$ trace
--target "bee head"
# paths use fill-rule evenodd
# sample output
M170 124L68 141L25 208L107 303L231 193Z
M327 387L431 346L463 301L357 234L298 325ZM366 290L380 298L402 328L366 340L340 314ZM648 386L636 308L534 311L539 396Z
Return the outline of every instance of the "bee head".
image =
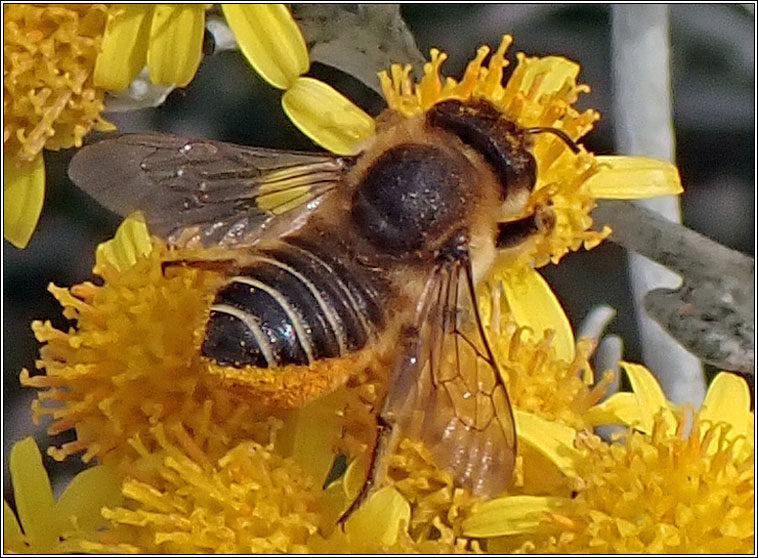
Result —
M536 182L537 164L531 152L531 136L536 133L552 132L574 145L561 131L550 128L523 128L509 118L489 101L479 99L471 101L445 100L431 107L416 124L403 125L403 120L388 123L387 128L395 133L387 136L398 141L379 143L360 170L352 196L351 213L363 236L382 252L402 258L436 252L463 223L473 223L468 215L477 207L490 207L495 222L506 222L523 213Z
M508 118L490 102L480 99L466 103L456 100L447 100L434 105L428 112L426 118L427 126L445 131L456 136L467 146L480 155L493 172L500 184L500 198L504 205L503 213L516 213L524 207L536 182L536 162L530 151L531 144L529 133Z

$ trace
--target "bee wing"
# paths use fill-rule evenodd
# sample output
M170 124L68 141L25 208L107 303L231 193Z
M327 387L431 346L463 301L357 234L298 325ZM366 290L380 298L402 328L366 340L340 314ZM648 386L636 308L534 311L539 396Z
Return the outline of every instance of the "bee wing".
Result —
M470 262L457 261L440 266L427 281L424 295L417 308L415 325L404 332L405 348L392 373L392 381L383 412L385 420L398 425L404 435L422 440L431 451L440 466L451 471L457 481L479 495L494 496L502 492L510 482L515 462L516 436L513 416L505 385L483 328L476 303Z
M265 236L280 236L302 225L307 215L339 184L352 159L323 154L245 147L217 141L191 139L160 133L123 134L97 143L79 150L68 169L72 181L111 211L125 216L138 209L143 212L152 232L176 244L185 244L197 240L203 245L240 246L253 244Z

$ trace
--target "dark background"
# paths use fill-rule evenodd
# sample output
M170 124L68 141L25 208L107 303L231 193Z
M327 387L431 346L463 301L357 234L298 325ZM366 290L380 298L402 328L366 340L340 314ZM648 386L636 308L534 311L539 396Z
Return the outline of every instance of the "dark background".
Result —
M685 224L719 242L753 256L755 243L755 89L755 29L753 11L740 5L676 5L671 7L671 61L677 160L686 192L682 198ZM33 319L49 319L60 328L66 326L57 303L45 289L50 281L66 286L90 279L96 245L111 237L119 221L70 184L64 173L72 152L46 152L47 182L46 199L39 226L27 249L20 252L3 241L4 468L11 443L34 431L42 441L42 428L31 425L29 405L34 393L20 388L16 375L22 367L33 368L38 349L29 325ZM514 62L516 50L532 55L560 54L582 63L580 81L591 85L593 91L580 97L580 107L594 107L604 116L584 142L588 149L600 154L613 153L610 22L610 7L601 5L406 5L401 9L424 55L434 45L450 54L443 70L456 78L481 43L496 47L503 33L511 33L515 39L508 58ZM186 89L173 92L162 107L112 116L121 130L161 130L252 145L294 149L318 149L289 123L279 107L280 93L256 77L238 52L224 52L206 58L193 82ZM638 362L641 358L622 249L608 242L593 251L569 255L557 266L543 270L564 304L574 326L578 326L594 304L608 303L620 312L608 329L624 338L626 359ZM326 77L372 114L381 109L381 99L355 81L327 69L314 67L312 75ZM79 463L74 459L56 479L65 478Z

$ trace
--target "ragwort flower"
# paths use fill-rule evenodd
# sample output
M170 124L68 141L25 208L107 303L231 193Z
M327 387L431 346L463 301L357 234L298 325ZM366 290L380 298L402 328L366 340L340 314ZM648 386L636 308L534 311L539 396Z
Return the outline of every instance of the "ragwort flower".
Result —
M116 128L101 115L106 92L116 93L125 89L144 67L152 84L184 87L194 78L202 57L206 4L8 4L3 6L4 27L4 235L17 248L25 247L32 236L41 212L45 188L43 149L58 150L82 145L83 137L92 130L109 131ZM302 45L300 57L296 59L297 72L307 71L307 53L299 31L284 5L246 6L230 5L224 7L226 13L245 12L244 32L249 37L259 37L265 46L255 66L273 84L279 84L269 59L276 55L279 67L292 57L290 49L277 52L277 36L293 26ZM230 24L239 28L242 18L230 16ZM297 65L297 60L305 60L305 69Z
M263 446L254 442L244 442L232 447L228 452L215 462L188 455L162 438L162 454L156 468L160 478L148 482L129 477L123 484L124 506L103 509L103 515L111 524L111 529L85 546L89 552L188 553L248 554L253 553L301 553L309 551L305 543L318 529L318 491L313 482L291 459L286 459L274 452L272 446Z
M608 529L603 523L579 537L560 539L556 535L596 518L598 495L609 488L602 472L637 474L619 455L635 451L642 454L684 438L674 413L641 373L633 394L620 394L598 406L607 377L597 383L587 360L592 347L584 340L575 345L571 329L551 291L533 270L605 235L589 231L592 200L599 195L633 196L676 192L679 186L669 166L631 158L599 159L583 151L570 154L562 143L544 134L535 140L541 176L531 203L554 197L559 227L503 260L500 271L480 300L514 405L520 447L515 481L507 497L481 503L455 484L450 474L437 468L423 445L404 439L388 465L387 486L374 492L341 529L334 523L358 493L366 463L360 459L374 436L377 380L368 373L358 374L347 386L298 410L268 410L219 384L199 365L198 346L218 277L213 271L163 264L168 259L192 259L192 250L169 251L162 242L150 238L139 220L126 220L113 242L100 246L95 270L104 280L102 287L87 283L68 290L51 288L77 326L65 334L37 321L34 332L44 344L39 364L47 376L22 375L23 384L43 389L34 408L36 417L53 415L52 432L75 427L78 441L51 452L58 459L77 452L117 467L123 476L124 505L106 510L111 529L92 540L90 551L169 551L457 552L492 550L574 549L584 553L604 544ZM438 83L439 53L426 68L426 80L416 88L394 69L398 94L387 92L391 108L410 115L424 109L436 79L440 95L478 95L485 91L521 125L555 125L575 139L589 128L595 113L576 114L569 106L582 88L574 84L576 66L560 58L541 63L521 57L516 85L500 86L506 40L485 70L481 52L460 84L448 78L444 86ZM322 113L330 122L326 136L355 151L373 135L373 119L358 117L364 128L347 126L356 109L342 97L336 110L328 86L292 73L286 73L284 104L292 116ZM642 431L610 444L587 434L588 428L608 421L630 425ZM537 322L512 300L514 287L540 295L533 301L553 322ZM337 451L353 459L346 473L321 490ZM612 190L607 185L634 175L647 181L648 188ZM316 112L298 88L318 93L322 104ZM631 550L656 527L648 527L625 542ZM705 437L728 468L733 455L713 447L714 434ZM743 474L739 504L749 480ZM621 508L618 524L627 525ZM665 474L650 474L665 483Z
M374 492L342 528L334 525L363 483L364 459L354 459L344 474L321 490L338 448L351 458L362 455L373 436L373 379L367 376L302 408L288 412L270 412L214 383L197 364L197 335L214 281L214 273L164 265L166 246L147 236L144 224L131 218L122 225L116 239L99 247L97 269L106 282L101 288L88 283L71 291L79 297L58 293L78 327L66 333L34 326L47 342L39 364L48 370L48 376L21 376L24 383L44 389L35 412L54 414L53 430L76 427L78 441L52 454L59 457L82 450L121 472L123 504L105 510L109 530L91 535L81 548L89 552L368 552L577 551L690 551L701 547L721 551L744 548L752 539L753 420L744 386L734 376L722 375L715 380L688 436L681 412L667 402L652 375L640 366L624 364L634 392L616 394L598 405L605 381L592 385L594 374L587 360L591 347L581 340L573 362L561 360L548 335L536 343L504 313L491 337L509 384L519 434L519 452L515 482L506 496L482 503L454 483L451 473L438 469L425 446L405 439L389 461L386 486ZM624 423L635 430L610 444L590 434L592 425ZM716 516L729 518L727 524L704 528ZM339 439L347 430L353 434L353 446Z
M574 451L568 453L577 481L574 494L569 497L507 497L489 501L476 508L462 527L465 535L490 539L488 549L496 552L575 553L709 553L751 553L754 545L754 419L745 382L732 374L722 373L712 382L701 410L692 415L666 401L660 388L651 373L639 365L624 364L635 392L614 394L595 415L595 419L624 416L631 417L630 431L610 443L588 433L577 435Z
M205 5L107 5L103 4L55 5L8 4L3 6L4 45L4 235L15 247L24 248L33 234L43 205L45 184L43 149L56 150L81 146L84 136L91 130L108 131L116 128L101 116L106 92L123 90L146 64L152 81L157 84L187 85L194 75L200 62L204 27Z
M124 4L111 6L108 11L108 17L101 48L94 69L93 81L96 86L115 92L125 89L145 66L151 82L158 85L185 87L195 76L201 60L207 4Z
M346 525L344 533L333 525L354 499L361 484L376 425L374 414L380 386L370 371L358 373L345 387L304 407L292 411L270 410L225 386L207 374L200 361L199 345L218 278L217 273L181 265L164 265L167 259L190 259L197 254L184 248L170 252L162 242L150 238L140 218L129 218L123 223L114 239L98 247L95 270L103 279L102 287L87 282L69 289L50 287L76 326L65 333L37 321L32 327L43 345L38 365L46 375L21 374L22 384L42 390L33 407L35 421L48 414L54 419L48 430L53 434L74 427L78 439L48 451L57 459L82 451L84 460L95 458L124 475L124 510L109 516L118 536L92 544L131 544L144 551L189 548L173 545L179 540L201 542L196 536L183 539L176 533L208 528L209 516L229 509L205 510L181 521L170 511L174 538L166 536L169 519L156 517L160 510L190 510L202 503L182 500L155 510L155 501L146 499L151 487L165 499L186 498L186 484L176 484L166 460L170 458L194 465L181 471L195 471L206 487L218 484L225 456L246 444L257 443L255 456L274 454L287 458L301 473L282 463L288 478L302 477L315 504L303 512L319 514L307 522L318 526L318 531L283 543L287 549L305 543L324 552L346 547L356 552L411 549L443 552L471 549L472 541L461 536L461 525L474 498L455 484L450 473L437 469L427 450L417 442L404 441L390 463L391 490L376 492ZM586 360L588 347L582 346L571 364L558 359L547 335L535 344L503 313L494 346L509 381L523 443L520 491L548 486L566 493L571 489L551 460L555 451L540 440L543 424L563 420L554 439L585 425L582 414L599 396L591 386L592 371ZM347 472L322 492L319 488L331 469L336 451L353 460ZM227 543L240 552L250 552L249 534L240 533ZM160 531L166 544L148 543ZM143 519L141 530L131 525ZM381 508L382 523L374 521Z
M283 4L222 4L222 10L226 20L240 47L243 54L259 75L271 85L280 89L288 89L300 75L308 71L310 63L304 38L289 11Z
M316 503L318 532L308 542L315 548L339 548L344 544L353 549L412 548L420 540L425 548L447 551L465 548L470 542L459 537L463 511L474 500L467 492L455 486L451 474L437 469L427 451L417 443L404 442L389 468L395 491L380 492L366 503L388 514L379 537L373 512L362 511L349 521L344 532L332 529L337 518L349 506L362 482L364 460L353 461L348 473L322 493L312 491L327 477L337 450L351 459L365 455L374 437L378 380L367 372L360 373L343 388L303 408L287 412L270 410L227 388L206 373L199 359L199 344L218 277L215 272L164 264L167 259L191 259L196 253L182 249L170 253L164 244L150 237L140 218L125 220L114 239L98 247L95 270L103 279L102 287L87 282L69 289L50 287L76 326L65 333L38 321L32 326L43 347L38 365L46 375L21 374L22 384L42 390L33 407L35 420L52 415L51 434L74 427L78 439L49 452L59 459L81 451L85 460L95 458L124 474L125 512L109 516L116 525L143 513L155 517L154 502L132 497L131 488L151 486L169 498L186 493L186 489L166 484L168 457L191 460L211 485L225 456L236 447L256 442L260 457L273 451L291 460L307 481L309 493L319 494ZM589 384L593 373L586 362L586 348L571 364L560 361L551 347L549 335L535 345L524 336L525 331L503 317L495 348L510 381L513 404L548 421L559 418L579 427L582 423L581 413L594 399ZM533 450L523 470L534 471L546 458ZM119 530L118 544L135 544L134 529ZM158 519L147 522L138 538L158 528ZM149 545L143 541L136 546L143 550L181 547ZM526 474L525 486L546 480ZM189 509L186 501L166 509ZM241 553L253 547L236 546ZM366 541L384 541L376 547Z
M64 308L64 316L77 322L77 327L66 333L54 329L49 322L34 322L32 327L38 340L44 344L38 364L47 374L30 376L25 369L20 377L23 384L46 389L33 407L33 419L50 414L55 419L49 429L52 434L76 427L78 439L51 453L58 459L83 450L85 462L97 456L104 463L132 462L139 454L134 445L139 444L150 449L159 447L149 428L163 422L171 440L190 448L200 447L214 459L220 458L233 440L268 440L268 428L260 426L262 411L244 397L220 388L217 381L203 373L197 346L218 279L217 274L181 265L164 267L162 263L168 256L168 247L149 238L144 221L136 218L124 221L114 240L98 247L94 272L104 279L103 287L87 282L68 289L49 286ZM187 250L183 255L190 258L195 254Z
M92 84L92 74L105 27L108 9L102 4L54 5L4 4L3 9L4 47L4 138L4 236L15 246L24 248L32 235L42 208L45 182L42 148L54 150L81 145L82 139L91 129L108 130L114 127L102 118L104 90Z
M302 76L310 69L310 62L304 38L288 11L280 5L234 4L222 4L222 10L243 54L257 73L273 86L285 90L281 103L286 114L301 131L323 147L336 154L356 154L358 145L374 134L375 120L330 86L318 80Z

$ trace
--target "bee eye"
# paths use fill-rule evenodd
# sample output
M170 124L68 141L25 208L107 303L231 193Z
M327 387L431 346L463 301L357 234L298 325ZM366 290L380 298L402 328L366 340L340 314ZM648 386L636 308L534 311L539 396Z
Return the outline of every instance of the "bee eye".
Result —
M444 130L456 136L464 143L479 153L498 178L502 186L503 200L507 199L515 193L532 190L536 181L536 163L526 144L525 131L507 118L494 106L483 100L471 105L465 105L459 101L452 100L438 103L427 114L427 126Z

